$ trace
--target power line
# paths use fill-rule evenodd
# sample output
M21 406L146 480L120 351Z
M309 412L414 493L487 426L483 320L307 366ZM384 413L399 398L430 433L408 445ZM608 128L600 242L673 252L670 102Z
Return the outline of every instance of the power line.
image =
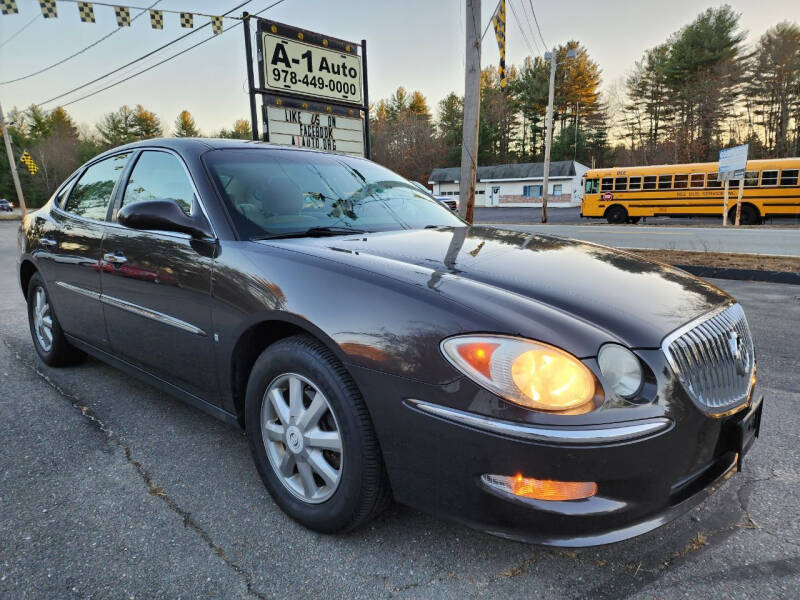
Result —
M41 16L41 14L37 14L27 23L16 32L7 39L0 44L0 48L2 47L11 41L31 25Z
M522 12L524 13L528 26L528 30L531 36L531 40L533 41L533 45L536 47L537 53L540 53L541 51L538 44L536 39L536 35L531 21L527 11L525 2L523 0L522 5Z
M66 62L79 55L96 46L123 29L118 27L107 34L87 46L67 57L55 63L26 75L10 80L0 82L0 86L16 82L30 78L50 70ZM131 19L131 23L144 14L149 9L144 9ZM157 0L149 7L151 8L157 5L162 0Z
M492 12L492 16L489 20L485 28L481 37L481 41L483 40L491 25L494 17L494 15L497 11L502 0L498 0L498 2L496 6L494 11ZM460 4L459 2L459 6L460 8Z
M178 57L203 44L218 37L220 34L216 34L208 38L206 38L195 44L150 66L107 86L61 105L65 107L88 98L127 81L147 72L171 60ZM277 1L250 16L257 16L269 9L285 1L286 0L277 0ZM235 27L239 26L242 23L237 23L223 29L222 33L224 33ZM227 12L232 12L243 5L241 5Z
M153 50L105 74L79 86L39 103L40 106L61 98L79 90L83 89L124 69L151 56L164 49L198 32L202 29L209 26L210 22L204 24ZM223 16L240 8L252 0L246 0L226 12Z
M531 8L538 32L543 45L547 50L548 46L543 37L542 33L533 5L532 0L528 0Z
M197 16L213 17L220 16L206 13L202 13L194 11L184 11L165 9L160 9L160 13L181 14L190 13ZM103 6L107 7L118 8L120 5L102 2L91 2L95 6ZM142 7L128 5L125 7L136 10L149 10L153 7ZM80 3L82 0L59 0L65 2ZM241 17L229 17L225 15L221 15L227 18L241 20Z
M538 55L538 52L534 52L528 39L526 34L521 25L521 23L517 15L513 2L509 0L509 4L511 8L513 14L518 28L523 37L523 39L529 50L532 55Z

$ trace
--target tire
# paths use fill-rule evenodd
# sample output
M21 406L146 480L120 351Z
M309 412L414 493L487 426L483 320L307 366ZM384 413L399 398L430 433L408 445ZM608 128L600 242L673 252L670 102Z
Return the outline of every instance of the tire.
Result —
M749 204L741 204L740 225L756 225L761 224L762 220L756 208ZM734 205L729 211L729 224L735 224L736 212L736 206Z
M254 363L247 386L245 410L245 428L256 465L268 492L284 512L307 528L324 533L334 533L353 529L377 516L389 503L391 494L378 442L365 404L356 386L344 368L327 348L311 336L301 335L281 340L268 347ZM292 407L293 390L302 401Z
M85 353L71 345L65 337L52 305L43 280L39 273L35 273L30 279L27 292L28 316L30 330L36 352L44 363L53 367L76 365L85 359Z
M608 223L613 224L622 224L628 222L628 215L627 211L623 206L619 205L613 205L606 210L605 215Z

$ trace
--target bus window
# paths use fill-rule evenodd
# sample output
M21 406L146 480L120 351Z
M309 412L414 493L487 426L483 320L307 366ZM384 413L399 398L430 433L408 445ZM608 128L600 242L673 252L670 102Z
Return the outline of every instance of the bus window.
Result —
M657 176L654 175L650 176L645 176L644 178L643 189L648 190L652 190L656 189Z
M785 169L781 171L780 182L780 186L796 186L798 183L798 175L800 174L800 170L796 169Z
M745 173L745 177L744 186L747 187L758 187L758 171L748 171Z
M658 175L658 189L670 189L672 186L672 175Z
M718 180L718 172L708 173L707 182L707 188L718 188L722 187L722 182Z
M690 188L703 188L705 184L705 173L696 173L691 175L690 180Z
M612 191L613 189L613 178L602 178L601 183L601 187L602 191Z
M629 191L641 190L642 176L631 176L629 179L629 185L628 187Z
M679 175L675 175L674 182L674 188L678 189L688 188L688 182L689 176L686 174Z
M585 183L585 193L590 194L595 194L599 192L598 183L598 179L594 178L595 179L587 179Z
M614 187L615 191L627 191L627 177L616 177Z
M776 169L771 171L762 171L761 176L761 186L773 186L777 185L778 172Z

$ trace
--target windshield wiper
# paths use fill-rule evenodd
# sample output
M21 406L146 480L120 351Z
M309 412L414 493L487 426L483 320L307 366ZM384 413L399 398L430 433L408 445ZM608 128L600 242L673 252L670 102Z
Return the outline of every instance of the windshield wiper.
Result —
M360 229L340 226L319 226L309 228L304 230L288 232L267 234L250 238L252 241L260 240L281 239L307 237L320 237L369 233L369 231Z

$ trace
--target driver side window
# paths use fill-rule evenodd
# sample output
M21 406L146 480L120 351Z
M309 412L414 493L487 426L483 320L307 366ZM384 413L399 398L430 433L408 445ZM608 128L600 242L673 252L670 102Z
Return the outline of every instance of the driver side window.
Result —
M180 160L172 154L158 151L144 151L139 157L127 183L122 202L122 206L149 200L170 200L176 203L186 215L190 215L192 211L194 192L193 187Z

